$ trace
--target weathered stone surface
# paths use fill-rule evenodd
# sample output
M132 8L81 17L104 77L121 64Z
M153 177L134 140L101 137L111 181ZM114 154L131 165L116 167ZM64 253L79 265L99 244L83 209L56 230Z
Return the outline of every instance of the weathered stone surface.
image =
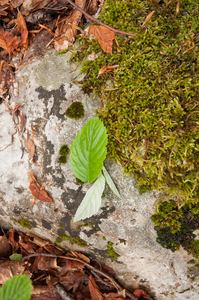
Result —
M16 79L19 83L19 98L12 97L12 101L25 103L21 109L27 116L26 130L31 133L31 124L35 131L36 156L37 154L39 167L29 161L27 148L22 151L20 140L15 126L3 103L0 107L1 118L0 135L0 159L1 163L0 176L0 221L2 226L9 228L10 226L25 231L29 230L15 223L23 218L30 221L32 225L31 232L54 242L62 234L83 239L88 245L84 248L64 240L60 245L71 249L80 250L100 260L104 261L116 271L119 280L131 290L135 288L143 288L153 295L155 299L166 300L198 300L197 268L186 264L191 258L182 248L179 252L173 253L169 250L162 248L156 241L156 233L151 222L150 217L154 211L153 205L157 197L157 192L140 195L132 176L122 178L120 167L109 161L105 162L106 167L121 193L123 200L117 199L109 189L105 190L102 207L96 215L84 222L73 223L73 216L83 197L90 186L89 184L80 185L71 171L69 159L65 165L61 165L58 161L60 145L66 144L70 147L77 133L89 119L95 116L95 111L99 106L99 99L83 94L79 85L75 84L76 78L80 79L80 68L70 73L77 65L68 63L69 53L59 55L51 54L23 69L16 75ZM31 208L31 201L33 197L30 191L27 172L33 170L40 184L50 181L45 187L46 190L53 199L53 203L46 203L36 200L35 205ZM85 108L85 116L79 120L72 120L65 117L64 112L74 101L81 101ZM107 242L114 243L113 248L121 256L113 261L107 255ZM93 227L83 226L76 231L78 225L85 224L92 221ZM26 140L26 131L22 138L23 147ZM191 279L195 271L195 280Z

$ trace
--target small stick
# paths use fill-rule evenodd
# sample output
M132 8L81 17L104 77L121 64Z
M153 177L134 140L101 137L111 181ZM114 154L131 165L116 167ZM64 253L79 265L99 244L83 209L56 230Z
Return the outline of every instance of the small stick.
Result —
M66 291L65 291L61 285L62 284L57 283L55 286L55 287L57 291L64 300L74 300L72 297L68 295Z
M72 0L66 0L79 11L86 16L86 17L102 26L106 27L107 28L116 33L121 33L119 34L127 35L131 36L136 37L136 35L131 33L124 32L111 27L105 24L91 16L78 6L74 3L73 4Z

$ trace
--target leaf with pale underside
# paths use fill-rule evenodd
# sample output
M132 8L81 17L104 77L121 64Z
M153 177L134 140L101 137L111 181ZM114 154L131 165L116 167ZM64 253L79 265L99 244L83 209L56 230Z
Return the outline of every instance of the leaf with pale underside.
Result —
M74 218L74 222L88 218L97 213L101 205L101 197L105 187L105 179L101 172L100 174L95 182L87 192L80 205L77 210Z
M106 129L103 124L98 117L97 117L88 121L84 127L80 131L77 135L71 147L70 163L73 172L76 177L84 182L91 183L97 178L101 171L103 167L103 162L106 156L107 148L106 150L107 140L107 133Z
M103 165L103 173L105 177L107 183L112 191L121 199L122 199L122 198L112 179L107 171Z

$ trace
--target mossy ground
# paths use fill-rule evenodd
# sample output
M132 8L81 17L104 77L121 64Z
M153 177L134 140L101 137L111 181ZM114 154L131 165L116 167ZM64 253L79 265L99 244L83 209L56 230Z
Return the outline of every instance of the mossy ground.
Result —
M180 1L180 12L176 17L176 0L167 6L167 1L160 5L153 6L147 1L107 0L104 5L101 18L106 24L127 32L135 33L137 37L127 41L117 36L120 47L120 52L114 43L113 54L103 53L94 61L83 61L82 72L87 74L82 86L85 91L94 91L103 101L105 107L97 112L108 130L109 139L108 148L108 157L120 164L125 174L134 174L141 192L153 189L162 190L173 195L178 194L181 202L198 202L199 186L198 176L199 172L199 128L198 124L199 110L198 94L199 88L198 44L195 37L199 29L199 4L192 0ZM90 41L81 40L82 45L80 50L74 53L73 59L84 60L90 53L102 51L97 41L94 39ZM120 66L112 72L102 75L97 78L99 70L105 64L109 66L117 64ZM153 9L155 12L150 21L143 27L142 25L147 16ZM193 45L192 49L186 52Z
M61 241L60 239L64 239L69 241L70 243L75 244L81 247L86 247L87 245L87 243L82 239L78 237L69 236L65 234L61 234L60 237L61 238L58 238L57 243L60 243Z
M199 51L199 3L194 0L181 0L179 12L176 16L176 9L177 1L166 0L154 5L145 0L106 0L100 19L108 25L127 32L134 33L138 36L129 41L117 36L119 50L114 42L113 49L113 54L103 53L94 61L86 61L87 56L94 52L103 52L96 39L89 40L79 39L80 49L74 52L72 60L83 61L82 72L86 75L82 83L84 92L95 92L96 96L100 97L104 106L97 112L107 129L109 138L108 147L108 157L121 165L124 174L134 174L141 192L155 189L166 192L171 199L171 207L177 198L180 206L168 212L163 208L163 215L170 213L173 218L159 220L159 225L163 222L170 227L160 228L159 234L163 237L158 241L175 251L181 243L188 251L192 246L192 252L197 258L199 245L194 241L193 230L198 223L196 221L199 210L199 155L199 63L198 59ZM110 73L98 76L99 69L105 66L116 65L120 66ZM146 26L141 26L151 11L155 12ZM188 214L192 214L192 220L188 219ZM187 237L187 244L183 239L183 235ZM178 211L181 206L183 211Z

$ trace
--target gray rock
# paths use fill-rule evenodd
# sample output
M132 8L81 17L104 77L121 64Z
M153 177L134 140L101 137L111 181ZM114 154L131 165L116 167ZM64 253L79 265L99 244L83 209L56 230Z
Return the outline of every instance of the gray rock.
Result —
M8 228L12 227L24 231L28 231L54 243L61 233L83 239L87 244L87 248L64 240L60 246L73 250L82 251L97 259L103 261L115 270L119 281L132 291L136 288L143 288L153 295L155 299L163 300L184 299L198 300L199 287L196 280L194 281L187 277L190 273L190 267L186 263L192 258L182 249L174 253L161 247L156 241L156 233L150 220L150 216L154 213L153 205L158 196L158 192L147 193L140 195L132 176L122 178L121 168L110 161L106 161L105 164L124 200L118 199L107 187L104 194L102 206L99 212L88 220L74 224L73 219L74 214L90 185L88 184L80 185L71 171L69 160L63 165L58 162L60 145L66 144L70 147L76 135L86 122L95 116L95 111L99 106L99 100L90 95L85 95L81 90L81 86L76 84L76 80L82 78L79 68L71 72L77 65L68 63L69 52L61 55L50 54L26 67L16 74L16 79L19 83L19 94L17 98L12 96L11 102L23 102L24 106L20 109L27 116L26 129L21 140L11 117L3 103L0 107L1 111L0 142L0 159L1 163L0 176L0 219L1 225ZM53 203L46 203L36 200L35 205L31 208L31 201L33 197L29 189L28 174L31 169L41 185L49 180L51 181L44 187L52 199ZM24 146L28 129L31 134L31 124L35 131L35 138L36 154L38 158L38 166L28 159L28 151ZM85 108L85 116L79 120L73 120L65 117L64 112L74 101L81 101ZM121 256L114 260L107 256L107 242L113 242L113 248ZM17 223L21 218L28 219L32 225L31 230L24 228ZM85 224L92 221L93 227L83 226L77 231L77 226ZM22 151L21 142L25 150Z

